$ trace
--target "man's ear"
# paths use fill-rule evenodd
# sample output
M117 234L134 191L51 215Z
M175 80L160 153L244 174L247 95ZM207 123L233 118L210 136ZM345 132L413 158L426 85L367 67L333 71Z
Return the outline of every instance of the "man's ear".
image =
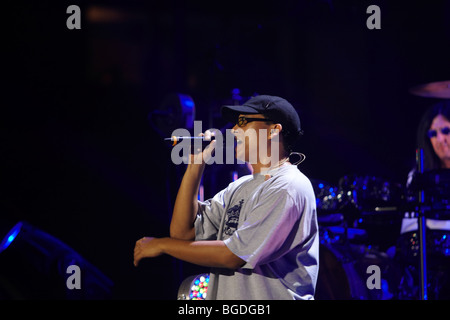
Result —
M270 132L269 139L273 139L275 137L279 135L282 130L282 125L280 124L275 124L274 127L271 128Z

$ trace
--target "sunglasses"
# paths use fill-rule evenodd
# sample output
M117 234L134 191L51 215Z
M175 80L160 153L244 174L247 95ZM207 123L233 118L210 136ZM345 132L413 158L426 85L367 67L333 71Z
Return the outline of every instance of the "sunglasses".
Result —
M437 130L429 130L427 134L429 138L432 138L437 136L438 132L438 130L440 130L442 134L447 135L450 133L450 128L448 127L443 127L445 128L441 128Z
M242 116L241 115L238 119L237 125L240 127L244 127L247 123L255 121L273 122L272 120L265 118L249 118Z

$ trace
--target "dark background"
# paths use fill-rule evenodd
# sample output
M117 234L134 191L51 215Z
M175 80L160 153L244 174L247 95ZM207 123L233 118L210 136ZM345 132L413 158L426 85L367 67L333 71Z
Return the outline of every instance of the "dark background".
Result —
M6 53L2 61L1 146L1 218L4 224L25 220L65 242L114 281L114 299L175 299L179 283L187 275L195 273L201 269L164 257L146 261L137 269L132 266L134 242L143 236L167 236L171 210L183 168L171 164L170 151L147 119L148 113L159 108L167 95L176 92L190 95L195 100L197 120L203 120L203 128L223 126L217 116L220 106L230 100L232 88L239 88L242 96L248 97L256 93L278 95L287 99L298 109L305 133L298 149L308 157L299 167L307 176L336 184L339 178L349 174L372 175L403 183L415 161L415 132L420 118L426 107L438 100L413 96L407 92L413 86L429 82L449 80L450 62L450 1L311 0L291 1L171 1L7 1L2 3L2 51ZM66 8L71 4L78 4L82 14L81 30L68 30ZM374 3L381 8L381 30L368 30L366 8ZM206 172L220 177L229 169L208 167ZM218 191L219 185L206 190L207 197Z

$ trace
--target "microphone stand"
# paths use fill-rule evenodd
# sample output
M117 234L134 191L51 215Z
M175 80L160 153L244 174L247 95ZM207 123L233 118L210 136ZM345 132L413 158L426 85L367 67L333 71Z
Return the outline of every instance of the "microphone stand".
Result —
M419 189L418 199L419 204L418 209L418 233L420 253L420 296L421 300L428 300L427 287L427 272L426 249L426 234L425 203L425 194L423 186L423 182L422 185ZM423 165L424 158L423 153L423 149L418 148L416 152L416 162L418 170L420 175L422 175L424 170Z

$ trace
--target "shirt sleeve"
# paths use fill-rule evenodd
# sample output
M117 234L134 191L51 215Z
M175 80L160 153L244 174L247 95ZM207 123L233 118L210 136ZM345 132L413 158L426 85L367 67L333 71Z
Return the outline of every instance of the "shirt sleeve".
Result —
M225 240L225 243L230 250L246 262L242 268L247 268L252 269L259 264L264 264L275 260L282 256L303 242L307 241L311 234L314 227L313 215L311 213L315 204L310 204L304 196L292 197L286 189L281 189L271 188L264 193L265 195L258 199L257 203L246 216L246 218L242 225L237 229L231 237Z
M217 240L222 221L226 208L226 203L229 202L234 191L244 182L250 177L245 175L236 181L232 182L224 189L218 193L211 199L204 201L198 201L198 210L196 218L194 222L195 234L195 240Z
M218 193L211 199L204 201L198 201L198 210L196 218L194 222L195 232L195 241L204 240L216 240L221 221L221 218L223 215L225 204L224 198L226 189Z

